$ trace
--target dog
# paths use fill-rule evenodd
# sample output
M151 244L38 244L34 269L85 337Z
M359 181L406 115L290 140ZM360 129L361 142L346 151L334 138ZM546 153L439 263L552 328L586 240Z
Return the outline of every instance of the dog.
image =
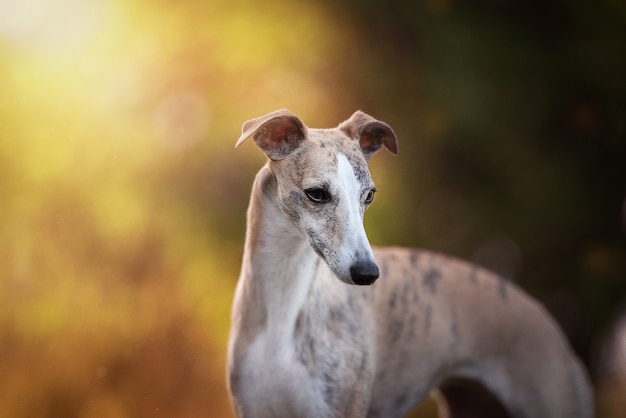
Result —
M593 413L592 392L588 376L556 324L543 307L514 284L477 265L427 251L397 247L371 248L363 224L363 215L377 192L368 169L368 160L383 147L397 155L397 138L391 126L359 110L334 129L310 129L294 114L284 109L244 122L237 147L250 137L269 159L254 180L247 216L247 227L241 271L234 298L228 353L228 386L236 415L241 418L292 417L314 418L403 417L435 389L442 416L467 417L471 408L458 388L475 386L494 399L490 411L477 416L507 416L517 418L590 418Z

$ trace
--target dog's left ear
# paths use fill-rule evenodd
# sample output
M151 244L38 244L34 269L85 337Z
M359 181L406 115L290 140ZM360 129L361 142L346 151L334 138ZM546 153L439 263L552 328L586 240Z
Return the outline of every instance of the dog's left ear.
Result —
M251 136L253 136L255 142L268 157L273 160L278 160L282 159L299 147L306 138L307 134L307 129L301 120L287 109L281 109L247 121L242 125L242 133L235 146L238 146Z
M359 110L354 113L349 119L341 123L338 128L343 131L351 138L358 140L365 156L369 160L372 155L382 148L383 144L393 155L398 155L398 149L397 138L392 128L388 125Z

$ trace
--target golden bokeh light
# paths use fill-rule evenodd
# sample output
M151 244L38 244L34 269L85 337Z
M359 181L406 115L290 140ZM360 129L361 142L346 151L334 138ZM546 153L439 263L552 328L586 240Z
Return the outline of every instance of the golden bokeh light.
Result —
M4 372L0 409L9 416L151 416L156 411L167 416L226 416L230 414L224 381L224 353L228 330L230 303L238 269L240 236L226 235L211 222L205 203L212 199L213 167L230 159L239 124L247 117L275 107L294 106L305 112L316 112L325 89L316 80L329 64L323 57L333 54L338 31L318 7L304 4L296 12L284 2L185 2L40 0L32 1L2 0L0 4L0 196L6 225L0 232L0 248L5 255L0 266L0 293L6 302L0 308L0 342L10 353L1 359ZM221 189L219 210L227 210L233 190ZM219 171L224 182L241 181L235 174ZM172 392L179 385L195 387L183 396ZM238 200L242 218L245 207Z

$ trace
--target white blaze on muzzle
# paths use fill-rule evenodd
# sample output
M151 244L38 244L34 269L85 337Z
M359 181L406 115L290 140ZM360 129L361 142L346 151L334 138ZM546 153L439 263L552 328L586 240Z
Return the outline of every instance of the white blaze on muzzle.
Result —
M367 285L372 283L378 278L379 272L363 223L364 207L362 203L362 195L365 188L369 189L369 184L363 185L356 176L353 168L347 157L341 153L337 155L337 188L340 202L337 208L337 219L345 225L343 240L339 249L340 269L349 273L352 282L356 284Z

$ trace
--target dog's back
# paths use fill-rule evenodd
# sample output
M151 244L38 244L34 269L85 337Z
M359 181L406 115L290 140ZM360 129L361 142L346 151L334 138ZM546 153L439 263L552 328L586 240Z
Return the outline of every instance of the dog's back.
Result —
M514 284L481 267L449 257L424 251L399 248L374 248L382 276L374 285L378 364L369 416L403 416L433 387L466 380L479 382L506 406L512 417L588 418L593 415L591 388L585 370L571 350L563 334L545 309ZM447 402L455 402L449 396Z
M244 123L238 145L251 136L269 160L257 176L251 195L242 268L234 302L229 350L229 386L238 416L248 418L293 417L324 418L402 417L432 390L441 387L451 418L468 417L457 390L461 383L477 382L497 398L500 415L518 418L589 418L592 414L591 390L586 374L567 343L565 337L544 309L515 285L478 266L428 252L397 248L372 250L363 227L362 218L376 191L366 164L371 156L383 147L397 154L397 140L392 128L359 110L334 129L310 129L288 110L279 110ZM496 417L484 411L479 416Z

